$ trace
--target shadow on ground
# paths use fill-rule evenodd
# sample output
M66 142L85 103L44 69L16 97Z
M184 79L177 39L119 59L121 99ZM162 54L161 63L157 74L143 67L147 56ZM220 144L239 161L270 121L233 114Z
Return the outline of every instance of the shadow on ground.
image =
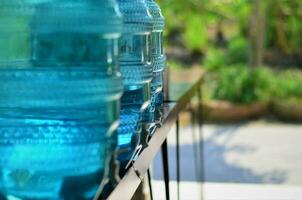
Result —
M195 181L216 182L248 183L253 183L280 184L286 181L287 175L285 171L276 170L264 173L256 173L253 169L241 167L233 163L227 162L224 155L231 152L234 153L247 154L252 153L257 150L254 147L245 145L240 145L229 147L225 146L228 142L236 133L236 132L243 124L235 125L218 128L208 137L204 143L204 153L205 157L204 168L204 176L200 175L197 170L198 168L194 155L196 155L196 151L201 143L197 143L181 145L180 155L181 159L181 181ZM175 145L169 145L169 161L170 179L176 180L176 172ZM158 154L153 164L153 168L152 175L155 180L161 180L163 179L161 154ZM224 142L219 144L213 140L219 136L224 136Z

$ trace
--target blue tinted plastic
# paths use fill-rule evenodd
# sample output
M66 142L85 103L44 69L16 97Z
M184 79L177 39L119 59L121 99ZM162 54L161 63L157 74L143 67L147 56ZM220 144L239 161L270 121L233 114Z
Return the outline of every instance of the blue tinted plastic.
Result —
M64 199L73 200L92 199L100 183L105 180L108 162L117 142L116 130L118 125L119 111L119 101L122 91L122 84L117 65L118 39L121 29L121 17L112 1L108 0L98 3L94 0L70 1L64 0L58 1L50 0L32 1L2 0L0 6L0 70L0 193L8 199L41 199L45 200Z
M150 84L152 77L152 67L150 64L150 35L152 28L152 19L149 12L148 12L146 4L144 0L118 0L120 10L123 15L124 28L123 33L119 41L120 57L120 66L124 87L124 93L122 97L121 125L119 128L119 146L122 152L119 156L119 159L123 165L128 162L139 142L139 135L142 129L141 126L142 114L148 106L150 102Z
M163 99L161 99L162 95L163 87L163 76L165 64L165 57L163 49L163 38L164 22L164 18L161 11L159 6L158 6L154 0L146 0L148 7L149 10L153 18L153 27L151 35L151 63L153 67L153 79L151 83L152 102L152 106L155 106L155 104L161 104Z
M165 62L165 58L163 48L163 39L164 19L161 12L160 8L154 0L146 0L147 5L150 13L153 19L152 23L152 27L150 47L150 52L151 56L150 57L151 63L153 70L153 78L151 84L151 102L148 108L144 114L143 117L144 122L149 124L149 134L152 134L156 124L160 126L161 116L161 112L160 108L163 101L163 82Z

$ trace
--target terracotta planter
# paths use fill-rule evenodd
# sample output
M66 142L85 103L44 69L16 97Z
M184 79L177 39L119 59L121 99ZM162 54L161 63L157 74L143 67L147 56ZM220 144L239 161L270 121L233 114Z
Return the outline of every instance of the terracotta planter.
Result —
M274 101L273 103L272 101L271 109L273 114L280 119L290 121L302 121L302 103L300 102L282 101Z
M205 103L203 105L203 111L204 117L206 121L222 122L237 121L244 120L257 117L263 116L267 114L269 109L267 108L269 107L267 103L259 102L253 103L249 105L237 104L232 103L224 101L215 101L211 102Z

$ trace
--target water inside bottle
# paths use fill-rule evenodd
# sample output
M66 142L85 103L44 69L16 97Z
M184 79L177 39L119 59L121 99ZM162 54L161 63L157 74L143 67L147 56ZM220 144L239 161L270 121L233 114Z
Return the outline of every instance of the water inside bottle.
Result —
M117 139L114 133L118 126L119 108L119 100L122 88L121 79L117 75L116 55L117 49L117 36L108 35L104 37L100 34L86 32L61 30L54 24L47 24L43 27L38 26L32 28L38 17L27 22L26 34L22 34L18 32L6 33L1 32L2 38L8 38L9 56L1 56L6 54L1 47L0 54L0 174L0 192L8 199L25 199L52 200L56 199L85 200L92 199L105 175L105 168ZM19 44L25 44L17 52Z
M118 158L122 165L122 167L125 167L138 146L140 139L140 135L142 128L142 114L146 109L150 103L150 83L152 76L152 68L150 64L150 51L149 47L150 37L149 33L134 33L132 34L128 33L121 36L119 41L120 51L120 66L123 79L124 89L124 93L121 100L121 111L119 133L119 147L121 151Z
M74 196L74 199L89 199L98 186L102 179L106 156L110 150L108 146L110 131L116 124L117 113L107 112L116 110L117 103L113 101L106 102L106 98L114 100L113 96L106 96L98 92L100 87L108 86L115 79L99 79L100 73L85 70L85 74L80 71L76 74L76 70L64 69L49 70L45 69L21 70L1 67L0 86L1 90L0 99L1 108L0 123L0 155L0 165L1 169L0 176L0 188L8 194L25 199L57 199Z

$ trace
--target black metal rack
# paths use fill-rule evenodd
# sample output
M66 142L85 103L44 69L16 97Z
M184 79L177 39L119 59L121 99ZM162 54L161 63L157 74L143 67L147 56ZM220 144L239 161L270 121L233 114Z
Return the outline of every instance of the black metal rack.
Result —
M148 147L144 149L137 159L132 165L116 187L111 193L107 199L110 200L124 200L131 199L146 174L150 175L149 168L155 156L160 150L162 151L163 159L164 176L166 193L166 199L170 199L169 184L169 173L167 145L166 139L169 132L174 124L176 124L176 136L177 140L176 151L176 160L177 164L176 166L178 187L177 189L179 198L179 167L180 169L179 160L179 124L178 117L180 112L184 110L194 96L197 94L199 102L199 110L197 118L199 126L200 128L202 124L201 105L201 100L202 90L201 88L204 76L204 73L200 73L200 77L191 84L188 90L184 91L184 93L179 97L177 101L166 101L163 106L163 115L162 126L156 130L155 130L154 134L148 144ZM201 127L199 136L202 137ZM202 151L202 147L197 147L201 149ZM202 167L201 172L202 174Z

